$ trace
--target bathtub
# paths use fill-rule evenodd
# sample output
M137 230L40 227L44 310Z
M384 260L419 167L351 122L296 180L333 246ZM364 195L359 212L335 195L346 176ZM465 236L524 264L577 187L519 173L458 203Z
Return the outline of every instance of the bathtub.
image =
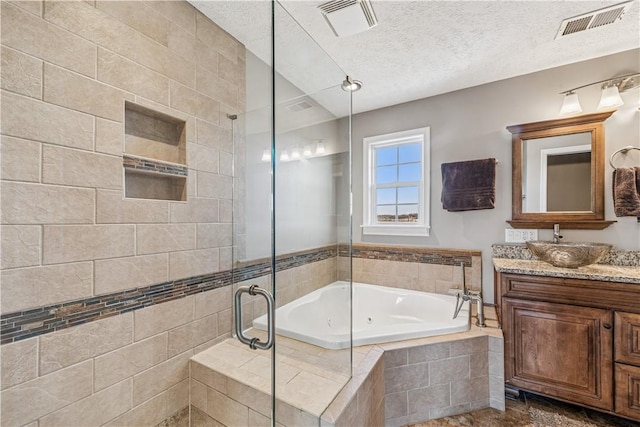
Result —
M429 293L353 282L353 345L357 346L468 331L470 327L469 306L466 302L456 319L453 319L456 296ZM348 348L351 343L349 299L350 287L348 282L337 281L276 309L276 334L288 337L329 349L339 349ZM253 320L253 327L266 331L266 315Z

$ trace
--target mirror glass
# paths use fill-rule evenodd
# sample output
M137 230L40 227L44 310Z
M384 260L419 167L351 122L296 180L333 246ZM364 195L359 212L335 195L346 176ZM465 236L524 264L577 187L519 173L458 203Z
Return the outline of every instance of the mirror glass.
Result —
M592 212L594 208L591 201L592 163L591 131L571 134L528 139L522 141L523 145L522 204L522 212Z
M509 126L507 128L512 135L512 219L507 222L514 228L552 228L554 224L560 224L563 228L586 229L603 229L615 221L604 220L604 154L605 143L603 122L616 111L610 110L577 116Z

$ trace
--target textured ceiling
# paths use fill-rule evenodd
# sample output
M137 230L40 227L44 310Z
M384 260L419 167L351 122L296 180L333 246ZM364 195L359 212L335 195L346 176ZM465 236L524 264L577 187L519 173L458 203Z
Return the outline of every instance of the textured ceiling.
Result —
M361 112L401 103L640 47L640 0L636 0L623 19L612 24L553 40L562 20L621 2L617 1L396 1L371 0L380 24L366 32L342 38L334 36L317 7L325 1L282 1L282 5L320 47L314 45L301 29L295 28L282 10L276 9L276 63L281 74L306 93L314 93L336 82L344 72L364 83L364 87L354 99L354 112ZM268 1L191 1L190 2L245 45L259 57L269 62L270 9ZM319 53L308 54L322 48L343 71ZM576 85L591 82L582 82L577 75ZM635 71L620 69L620 73Z

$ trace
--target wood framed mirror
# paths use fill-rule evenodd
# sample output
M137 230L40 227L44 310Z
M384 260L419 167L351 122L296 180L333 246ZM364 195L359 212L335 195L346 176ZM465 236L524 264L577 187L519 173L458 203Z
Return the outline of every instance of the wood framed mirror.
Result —
M604 157L605 139L603 122L616 111L614 110L553 120L508 126L512 136L512 218L508 223L515 228L552 228L555 223L566 229L604 229L615 221L604 221Z

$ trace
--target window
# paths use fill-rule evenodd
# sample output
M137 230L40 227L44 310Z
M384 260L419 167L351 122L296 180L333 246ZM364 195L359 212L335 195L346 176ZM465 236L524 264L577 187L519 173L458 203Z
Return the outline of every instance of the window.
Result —
M363 155L363 213L364 217L363 234L384 235L429 236L429 159L430 127L417 129L364 138Z

